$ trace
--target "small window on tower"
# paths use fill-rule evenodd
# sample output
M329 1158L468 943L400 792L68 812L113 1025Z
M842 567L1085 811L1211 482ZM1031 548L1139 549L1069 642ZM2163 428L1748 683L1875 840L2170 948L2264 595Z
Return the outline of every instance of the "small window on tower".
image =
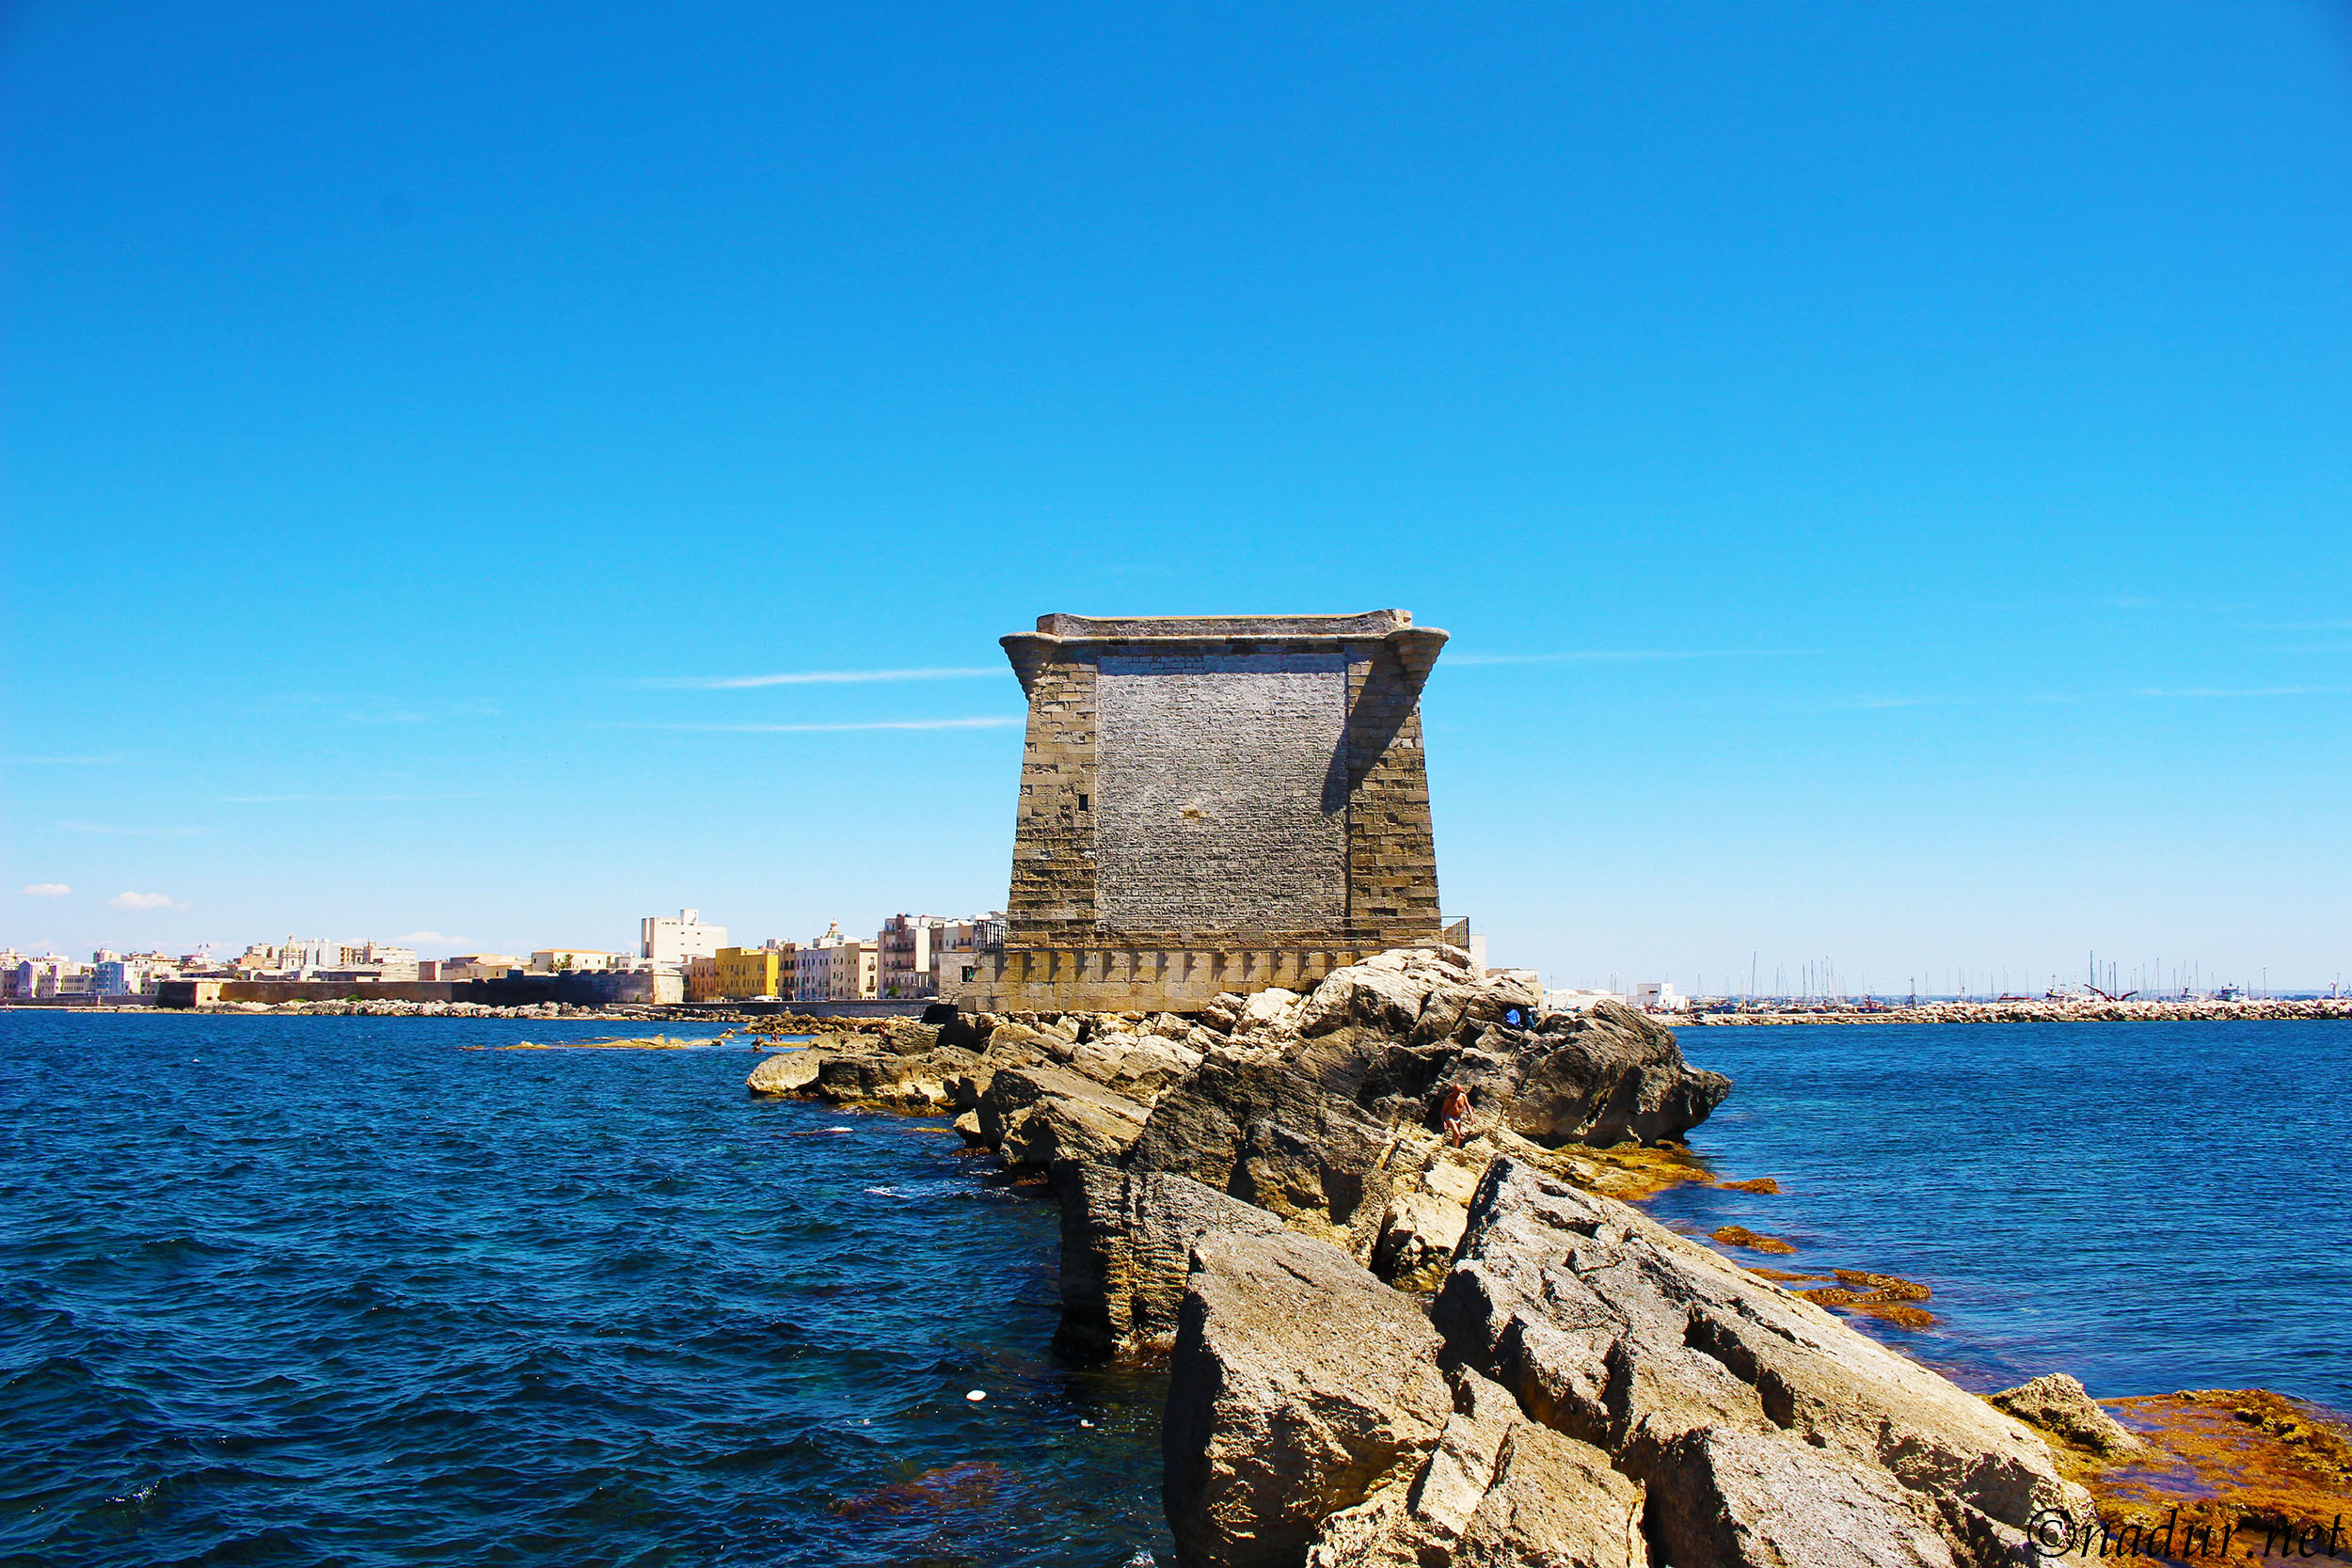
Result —
M1081 792L1078 796L1078 809L1082 812L1090 810L1089 795Z

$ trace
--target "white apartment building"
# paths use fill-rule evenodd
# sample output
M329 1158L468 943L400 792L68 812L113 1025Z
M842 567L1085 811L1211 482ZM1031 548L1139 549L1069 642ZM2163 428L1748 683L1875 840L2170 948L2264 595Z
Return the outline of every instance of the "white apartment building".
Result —
M420 959L413 949L369 942L358 945L345 945L341 950L339 972L390 982L416 981L420 976Z
M89 993L93 982L89 966L58 956L51 955L22 960L16 969L14 994L20 998L38 999Z
M837 922L832 922L826 933L794 951L795 1001L836 1001L874 998L879 976L879 947L875 942L851 942L843 937Z
M342 944L320 939L301 939L290 936L281 944L252 943L235 962L234 969L240 975L256 978L299 978L315 971L342 968L346 949Z
M727 944L727 930L723 927L703 925L696 910L683 909L677 918L645 916L641 923L641 958L658 967L676 967L696 957L715 958L718 948Z
M615 968L619 955L600 950L549 948L532 951L529 969L538 974L601 972Z
M822 935L796 948L794 955L793 999L799 1001L823 1000L830 984L831 950L845 942L837 922L833 922Z
M870 999L877 995L879 955L877 943L870 942L846 942L830 950L829 992L822 1000L838 1001Z
M92 966L91 987L95 994L105 996L134 996L153 994L160 980L176 977L177 966L167 961L159 962L144 958L116 958L103 959Z
M1679 1012L1689 1008L1689 999L1677 992L1671 982L1637 982L1632 998L1633 1006L1645 1012Z

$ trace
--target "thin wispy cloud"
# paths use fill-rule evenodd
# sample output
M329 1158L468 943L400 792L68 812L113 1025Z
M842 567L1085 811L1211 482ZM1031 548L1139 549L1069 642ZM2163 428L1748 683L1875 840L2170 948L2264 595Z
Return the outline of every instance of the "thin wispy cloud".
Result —
M26 885L22 891L24 895L41 898L56 898L69 895L72 891L70 885L62 883L39 882Z
M986 717L975 718L806 723L727 723L663 722L621 723L610 727L680 732L753 734L827 733L863 731L928 731L992 729L1020 726L1026 721L1020 717Z
M2339 695L2352 692L2352 687L2318 685L2257 688L2188 688L2168 689L2148 688L2135 690L2130 695L2141 698L2192 699L2249 699L2315 695Z
M2137 700L2255 700L2286 697L2352 694L2352 686L2283 686L2256 688L2146 688L2101 692L2051 692L1999 695L1956 694L1867 696L1834 701L1825 705L1833 709L1883 710L1928 706L1983 706L1996 705L2074 705Z
M168 895L161 893L143 893L127 891L113 896L108 901L111 907L123 911L147 911L177 907Z
M929 681L994 677L1011 673L1007 667L954 667L928 669L798 672L730 676L649 677L629 680L623 684L639 689L719 690L806 685Z
M1469 652L1447 656L1442 662L1454 666L1493 666L1728 659L1800 657L1823 650L1785 649L1632 650L1582 650L1538 653L1491 653Z
M210 833L215 830L200 828L162 827L128 827L75 821L54 821L51 826L61 831L115 836L197 836Z
M344 804L445 801L485 798L485 792L458 792L454 793L309 794L300 793L227 797L219 798L221 803L286 804Z

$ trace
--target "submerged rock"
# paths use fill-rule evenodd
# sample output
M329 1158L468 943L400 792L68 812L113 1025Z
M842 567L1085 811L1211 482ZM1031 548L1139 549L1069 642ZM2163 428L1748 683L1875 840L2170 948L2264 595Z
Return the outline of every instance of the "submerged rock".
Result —
M2052 1372L1987 1397L1993 1404L2075 1447L2106 1456L2137 1451L2142 1444L2095 1402L2079 1381L2068 1374Z

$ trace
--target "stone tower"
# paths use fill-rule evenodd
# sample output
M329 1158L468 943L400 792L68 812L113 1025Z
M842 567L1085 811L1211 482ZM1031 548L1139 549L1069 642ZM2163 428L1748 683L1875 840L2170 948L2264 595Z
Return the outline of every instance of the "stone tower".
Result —
M1439 940L1441 925L1418 697L1448 634L1413 626L1409 613L1389 609L1359 615L1098 619L1056 613L1002 641L1029 702L1004 950L983 958L960 1001L976 1009L1197 1009L1219 992L1310 986L1330 970L1389 946Z

